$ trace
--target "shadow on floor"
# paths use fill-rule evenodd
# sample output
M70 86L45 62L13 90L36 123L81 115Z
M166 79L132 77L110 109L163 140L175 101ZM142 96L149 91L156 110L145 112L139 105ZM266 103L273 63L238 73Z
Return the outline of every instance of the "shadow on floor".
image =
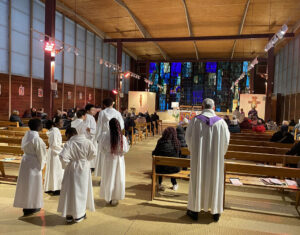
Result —
M146 200L147 201L151 199L151 184L138 184L130 187L126 188L126 198L130 198L142 200ZM133 194L135 195L132 195Z
M66 225L66 223L65 218L62 217L56 214L53 214L48 212L44 213L46 212L43 210L40 211L40 212L30 216L24 217L19 217L19 220L32 224L39 226L46 227L52 227L62 225Z

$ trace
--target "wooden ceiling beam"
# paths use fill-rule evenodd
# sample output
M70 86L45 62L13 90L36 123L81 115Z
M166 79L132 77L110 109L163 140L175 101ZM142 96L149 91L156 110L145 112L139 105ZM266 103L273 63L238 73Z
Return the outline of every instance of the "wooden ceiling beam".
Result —
M67 15L75 18L76 15L76 20L88 27L88 29L95 33L98 36L103 39L111 39L107 35L94 25L91 23L85 18L75 13L72 9L68 7L64 4L59 1L56 1L56 9L62 13L68 14ZM129 55L136 60L139 57L132 52L127 49L128 48L123 47L123 50Z
M144 38L152 38L152 36L150 34L143 25L140 21L135 15L122 0L113 0L117 3L127 11L131 17L138 28L142 34ZM159 46L157 42L153 42L155 45L159 50L165 60L168 60L169 58L166 52L164 52L162 48Z
M187 7L186 2L185 0L182 0L185 12L186 20L189 33L189 36L191 37L195 36L193 34L190 18L190 17ZM195 41L193 42L196 54L196 57L198 61L199 59L199 55L197 46Z
M187 41L209 41L226 40L230 40L257 39L267 39L271 38L274 34L275 33L269 33L265 34L251 34L231 35L210 36L188 37L170 37L150 38L122 38L104 39L104 42L107 43L114 42L118 42L118 41L127 43L134 42L166 42ZM293 33L286 33L284 37L288 38L292 38L296 35Z
M246 6L245 7L243 16L241 22L239 29L239 35L243 34L242 33L245 21L248 11L248 10L250 3L251 0L247 0ZM235 50L237 40L235 40L233 46L231 55L231 59L233 58Z

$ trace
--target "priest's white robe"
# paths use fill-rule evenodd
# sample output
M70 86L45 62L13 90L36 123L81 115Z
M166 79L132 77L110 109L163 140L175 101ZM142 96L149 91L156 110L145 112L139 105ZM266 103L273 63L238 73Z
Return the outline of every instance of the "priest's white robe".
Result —
M97 150L97 141L95 137L96 133L96 123L95 119L92 115L88 114L87 113L85 123L86 127L90 129L90 132L86 132L86 137L93 142L94 145ZM96 166L97 157L90 161L91 168L95 168Z
M103 135L109 132L109 122L112 118L116 118L119 122L122 130L124 129L124 121L122 116L120 112L113 108L107 108L98 113L98 118L96 134L96 139L98 142L97 160L96 165L95 172L95 176L101 176L102 167L103 165L104 157L101 156L101 147L99 144Z
M103 164L103 168L101 176L100 197L101 199L105 199L106 202L110 202L112 200L121 200L125 198L125 165L124 154L129 151L129 146L127 140L125 136L123 136L123 148L122 152L118 155L111 154L110 133L105 133L100 141L101 151L101 155L104 159Z
M46 144L43 141L39 136L38 132L34 131L27 131L25 135L22 140L21 147L24 152L21 163L18 177L15 196L14 201L14 207L17 207L27 209L35 209L43 207L43 193L42 170L46 162L47 154Z
M196 117L191 120L187 128L185 139L191 154L191 173L189 185L188 205L188 209L197 212L202 210L206 211L210 210L212 214L217 214L222 213L223 209L224 177L224 156L227 150L229 144L230 136L227 125L223 119L217 121L211 127L201 120ZM218 118L213 110L205 108L201 114L206 117L211 119L213 117Z
M49 145L48 152L46 167L45 177L44 182L44 188L45 192L49 191L53 191L60 190L64 171L63 171L61 162L59 158L59 155L62 150L62 137L61 133L59 129L55 127L53 127L46 133L48 137L48 141Z
M82 119L76 118L78 119L73 120L71 123L71 127L76 129L76 130L79 136L80 135L85 135L87 138L87 126L84 120Z
M91 172L90 169L90 161L96 157L96 150L92 142L83 135L74 136L65 144L63 149L59 156L63 166L64 170L64 174L60 196L58 208L58 212L61 212L63 217L65 217L68 215L73 216L73 218L78 218L82 217L86 213L86 209L91 211L95 211L93 192Z

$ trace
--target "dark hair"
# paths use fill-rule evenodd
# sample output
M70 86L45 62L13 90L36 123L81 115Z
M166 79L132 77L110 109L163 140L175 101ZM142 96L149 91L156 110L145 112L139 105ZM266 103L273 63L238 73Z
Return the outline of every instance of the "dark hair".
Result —
M176 128L171 127L167 127L163 132L162 137L161 136L160 140L171 140L171 141L173 145L173 146L178 153L180 149L180 143L178 139L177 138L177 133L175 129Z
M32 119L30 119L28 123L28 125L31 131L38 131L42 130L42 121L40 119L36 118Z
M77 118L81 118L81 117L86 115L86 111L83 109L82 109L76 112L76 114Z
M109 98L104 99L103 101L103 105L106 107L110 107L113 103L113 99L109 97Z
M68 140L73 136L77 135L78 134L76 129L71 127L69 127L66 129L65 136L66 136Z
M54 117L53 121L54 125L57 125L60 121L62 118L58 116Z
M87 111L90 111L90 109L96 107L92 104L87 104L85 107L86 112Z
M45 124L44 125L45 128L49 130L54 126L54 123L50 120L46 120Z
M112 154L116 154L119 152L123 150L123 137L119 121L115 118L113 118L109 121L110 135L111 152Z

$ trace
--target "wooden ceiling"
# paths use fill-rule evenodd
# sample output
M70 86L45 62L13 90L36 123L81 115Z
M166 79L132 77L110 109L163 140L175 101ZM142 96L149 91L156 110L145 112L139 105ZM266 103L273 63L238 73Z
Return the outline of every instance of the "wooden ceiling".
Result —
M231 35L238 35L240 26L248 0L185 0L188 13L190 18L191 30L194 36ZM152 37L185 37L190 36L184 6L184 0L123 0L123 2ZM59 0L63 5L71 9L102 31L110 38L141 38L144 36L128 11L117 2L121 0ZM242 34L276 33L285 22L289 27L289 33L300 22L300 0L250 0L250 2L246 16ZM151 42L135 43L124 43L124 47L136 55L139 59L160 60L164 59L158 46L165 52L170 59L196 59L196 53L194 43L190 41L188 42L159 42L157 45ZM199 41L195 43L199 54L199 58L231 58L234 40L221 40L217 41ZM264 48L268 41L267 39L248 39L246 40L237 40L233 58L253 58L256 56L265 56ZM74 15L62 12L76 20Z

